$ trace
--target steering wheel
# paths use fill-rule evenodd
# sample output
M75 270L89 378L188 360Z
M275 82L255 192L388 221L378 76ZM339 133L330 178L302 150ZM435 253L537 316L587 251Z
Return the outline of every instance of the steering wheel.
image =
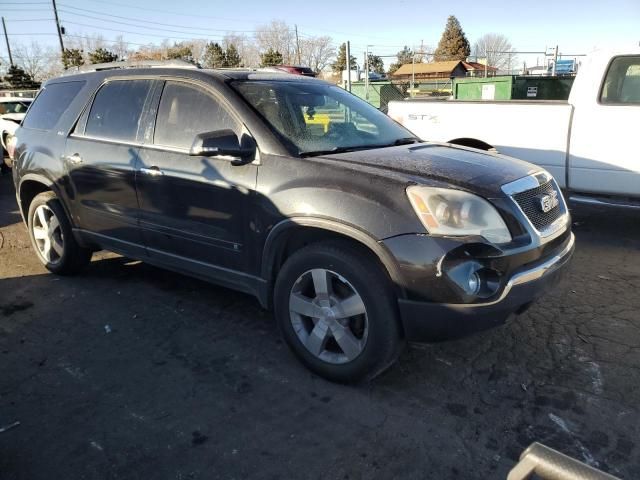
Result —
M358 131L355 126L351 123L337 123L331 122L328 130L326 136L331 139L346 139L356 137L358 136Z

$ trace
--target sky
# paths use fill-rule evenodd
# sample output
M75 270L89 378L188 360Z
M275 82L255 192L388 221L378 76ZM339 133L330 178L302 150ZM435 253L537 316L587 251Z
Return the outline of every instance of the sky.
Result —
M449 15L455 15L459 20L471 44L485 33L499 33L505 35L517 51L540 51L558 45L561 53L570 55L590 52L594 49L620 44L637 45L640 41L640 0L541 0L522 2L489 0L475 1L468 0L448 1L387 0L351 1L339 0L305 1L272 1L244 0L237 2L214 0L183 0L179 2L166 0L57 0L60 19L69 34L102 34L106 40L111 40L121 33L126 41L138 44L160 43L164 37L177 41L186 37L208 38L215 41L228 32L245 32L248 36L257 26L278 19L297 26L301 36L329 35L336 46L347 40L351 42L353 54L360 60L366 47L376 55L393 55L405 45L416 48L422 44L436 47ZM51 2L31 0L0 1L0 13L5 19L11 44L29 43L33 40L54 47L58 46ZM114 22L133 23L141 20L179 26L145 24L149 29ZM6 58L6 46L1 42L0 57ZM197 34L166 32L160 28ZM394 60L384 58L387 65ZM530 54L529 63L534 61Z

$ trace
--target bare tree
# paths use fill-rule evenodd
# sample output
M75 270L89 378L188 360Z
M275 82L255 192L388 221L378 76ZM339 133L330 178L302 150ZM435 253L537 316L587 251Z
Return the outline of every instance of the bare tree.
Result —
M111 51L113 51L117 55L120 60L127 60L131 52L126 41L124 41L124 37L122 35L118 35L113 43L111 47Z
M494 33L490 33L484 35L475 42L473 49L473 55L479 59L486 59L487 65L503 70L510 69L510 62L513 64L516 60L516 55L512 53L514 49L507 37L501 34Z
M234 45L237 50L239 55L241 58L242 65L246 67L256 67L260 65L260 54L256 40L250 38L243 34L228 33L223 38L221 44L224 49L228 49L230 45Z
M278 20L274 20L266 25L259 26L256 30L255 39L261 52L264 52L270 49L282 53L284 64L288 64L295 63L296 55L296 51L295 32L285 22Z
M29 45L21 44L14 47L14 56L17 60L18 65L30 76L35 79L39 77L46 65L47 60L45 50L37 41L32 41Z
M129 59L134 61L145 60L161 60L166 58L166 53L169 47L165 45L160 46L152 44L147 45L141 46L135 51L129 54Z
M33 41L27 45L20 44L15 47L15 56L20 67L35 80L42 82L60 74L62 71L58 52L51 47L44 47L36 41Z
M186 41L182 43L187 46L191 49L193 59L195 63L202 63L205 51L207 45L207 41L203 39L193 39L195 40Z
M330 65L330 64L335 57L335 47L333 46L331 37L325 36L321 36L319 37L312 37L301 40L300 45L302 64L311 68L316 72L320 72Z

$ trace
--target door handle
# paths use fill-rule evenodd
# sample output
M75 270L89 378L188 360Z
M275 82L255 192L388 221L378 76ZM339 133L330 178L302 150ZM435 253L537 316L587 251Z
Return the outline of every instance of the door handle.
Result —
M140 173L151 176L161 176L165 173L156 166L152 166L148 168L140 168L139 171Z
M71 155L62 156L65 159L72 164L81 164L83 161L82 157L79 154L75 153Z

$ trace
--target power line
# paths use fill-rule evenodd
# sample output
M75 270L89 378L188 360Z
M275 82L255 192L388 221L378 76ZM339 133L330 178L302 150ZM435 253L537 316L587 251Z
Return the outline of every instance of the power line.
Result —
M22 12L20 13L27 12L29 13L34 12L50 12L50 9L36 8L38 9L23 9L17 8L19 9L11 8L3 8L2 11L5 12Z
M173 33L188 34L193 32L182 30L175 30L149 26L127 22L101 18L93 16L78 14L61 9L60 12L66 14L77 15L82 17L109 23L135 27L149 30L167 32ZM195 33L198 35L208 35L208 33ZM71 21L70 21L66 21L65 23L75 24ZM103 27L95 26L95 28L105 28Z
M70 6L66 4L59 4L64 8L70 8L74 10L96 14L107 17L121 19L143 23L164 26L182 28L190 28L183 25L162 23L148 20L134 19L124 16L109 14L93 10ZM113 21L78 13L71 11L66 11L66 13L74 15L106 21ZM227 29L211 29L195 28L196 30L211 31L220 31L224 32L229 30ZM236 32L249 33L255 33L255 30L235 30ZM117 21L112 23L118 23Z
M35 33L8 33L9 36L28 36L32 35L36 36L51 35L57 36L57 33L50 33L39 32Z
M12 23L17 22L31 22L48 21L52 21L55 19L51 18L40 18L36 19L10 19L11 24Z
M168 13L166 14L202 19L202 18L222 20L231 21L236 21L246 23L247 19L230 18L224 17L210 16L198 14L187 14L182 12L154 9L154 12L159 13ZM120 3L110 2L108 5L141 10L148 12L148 7L141 7L134 5ZM88 0L99 4L104 5L104 0Z
M142 36L149 36L153 37L170 39L187 40L215 38L224 38L224 35L213 35L203 36L207 38L195 36L188 37L170 36L158 34L143 32L143 33L125 30L108 28L108 27L99 26L69 21L68 20L62 23L97 29L98 30L104 30L113 31L119 33L124 33Z
M195 14L187 14L182 12L154 9L154 12L186 17L204 19L211 19L229 21L235 21L245 23L250 20L246 18L242 19ZM373 39L381 37L373 37L367 34L358 34L351 32L347 32L325 29L317 29L316 26L306 25L300 25L306 29L320 32L338 34L353 37L357 37ZM108 14L94 10L91 10L73 6L66 3L61 4L61 6L91 13L97 13L102 15L131 20L131 18ZM109 2L109 5L139 10L148 11L148 8L139 6L120 3ZM145 22L158 24L166 26L175 26L177 25L163 24L158 22L144 21ZM87 0L96 3L104 4L103 0ZM255 33L255 31L248 30L244 33Z
M108 43L115 44L122 43L130 45L141 46L149 46L149 43L143 44L145 43L139 43L126 41L116 40L104 40L105 43L110 44ZM66 34L65 37L84 39L87 37L80 35Z
M110 24L116 24L135 27L155 31L185 34L188 35L193 33L204 36L209 35L220 35L220 32L229 33L256 33L253 31L233 31L218 29L213 29L209 30L205 29L195 29L181 30L165 29L165 28L143 25L136 23L125 22L97 17L88 15L79 14L61 9L60 12L66 15L74 15L109 23ZM96 26L96 28L104 28L100 27ZM138 22L138 19L133 21ZM72 23L71 21L66 23ZM214 34L213 32L219 32Z

